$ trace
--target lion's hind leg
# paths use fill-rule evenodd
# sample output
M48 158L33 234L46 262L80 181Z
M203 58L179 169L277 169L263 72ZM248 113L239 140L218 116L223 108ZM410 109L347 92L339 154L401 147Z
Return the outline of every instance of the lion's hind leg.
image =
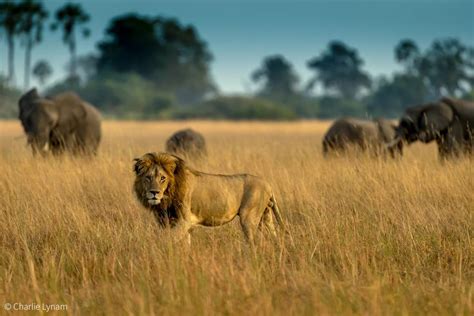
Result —
M251 243L253 243L256 231L259 225L261 220L261 216L257 218L255 215L256 210L253 208L249 209L245 209L241 212L239 212L240 221L242 229L247 240Z
M277 237L277 233L276 231L274 222L271 208L268 206L265 210L262 217L259 227L259 228L264 229L266 229L273 237Z
M238 213L240 219L240 223L243 231L246 238L250 243L254 242L255 233L259 227L263 217L266 210L266 205L261 203L258 198L254 196L246 200L241 206Z

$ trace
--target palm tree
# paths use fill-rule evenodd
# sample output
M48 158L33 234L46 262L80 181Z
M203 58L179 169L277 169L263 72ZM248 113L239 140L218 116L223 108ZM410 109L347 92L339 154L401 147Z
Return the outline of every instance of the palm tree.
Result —
M52 68L50 64L46 61L45 60L41 60L37 62L33 68L33 75L37 78L40 83L41 86L43 86L48 78L52 75Z
M68 46L71 56L71 70L70 77L77 77L76 48L76 28L87 23L90 19L90 17L82 8L80 4L68 3L56 11L55 16L55 22L51 26L52 30L57 30L60 26L63 31L63 42ZM81 30L84 37L88 37L91 31L83 26Z
M48 12L44 8L42 4L37 2L34 0L24 0L19 6L21 14L20 19L19 33L22 34L25 47L25 67L24 86L25 90L29 88L30 75L31 71L31 53L33 46L42 40L43 23L48 16Z
M7 1L0 4L0 28L4 32L8 47L8 77L7 79L10 84L13 83L15 75L14 72L14 53L15 43L14 39L18 32L19 24L19 19L20 11L17 4L11 1Z

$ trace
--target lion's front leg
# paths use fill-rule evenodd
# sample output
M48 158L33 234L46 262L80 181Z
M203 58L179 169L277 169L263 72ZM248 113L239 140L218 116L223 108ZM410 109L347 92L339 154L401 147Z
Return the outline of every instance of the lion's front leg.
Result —
M180 221L170 230L172 241L174 244L179 243L183 241L186 241L186 243L190 244L191 242L190 230L192 226L193 225L185 221Z

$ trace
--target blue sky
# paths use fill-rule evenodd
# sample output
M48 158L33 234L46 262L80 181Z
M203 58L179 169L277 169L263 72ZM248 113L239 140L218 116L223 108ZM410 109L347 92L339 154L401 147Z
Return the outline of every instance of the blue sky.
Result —
M131 12L147 15L159 15L178 18L183 24L194 24L201 36L208 44L214 58L211 68L213 77L223 93L238 93L252 91L257 88L249 79L251 72L259 66L264 56L281 53L291 62L304 83L311 75L306 66L307 60L321 53L329 41L336 39L356 48L365 62L364 68L373 75L389 74L401 68L394 62L393 49L401 38L413 38L424 50L435 38L455 37L474 47L474 1L438 0L390 0L369 1L365 0L325 1L257 0L251 1L223 0L217 1L203 0L146 1L136 0L86 0L80 1L91 16L89 27L92 31L91 38L78 40L78 54L84 54L96 51L96 43L103 38L105 29L112 17ZM33 49L33 62L39 59L47 59L54 68L54 81L65 76L65 65L69 58L68 51L61 41L61 33L51 33L48 28L43 43ZM23 82L23 68L24 52L18 42L16 56L16 81L20 86ZM6 73L6 44L3 40L0 44L0 72ZM66 1L43 1L51 13Z

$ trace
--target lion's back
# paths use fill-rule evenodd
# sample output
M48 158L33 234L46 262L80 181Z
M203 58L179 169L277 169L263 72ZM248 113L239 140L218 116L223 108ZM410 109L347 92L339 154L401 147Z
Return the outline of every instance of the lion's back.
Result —
M240 204L243 198L255 192L263 192L267 195L272 195L272 190L270 184L261 177L248 174L222 175L218 174L202 174L195 185L194 190L200 198L211 203L216 200L228 200L228 204Z
M261 177L248 174L244 174L245 178L246 186L251 189L257 189L262 190L270 194L272 190L270 185L266 180Z

